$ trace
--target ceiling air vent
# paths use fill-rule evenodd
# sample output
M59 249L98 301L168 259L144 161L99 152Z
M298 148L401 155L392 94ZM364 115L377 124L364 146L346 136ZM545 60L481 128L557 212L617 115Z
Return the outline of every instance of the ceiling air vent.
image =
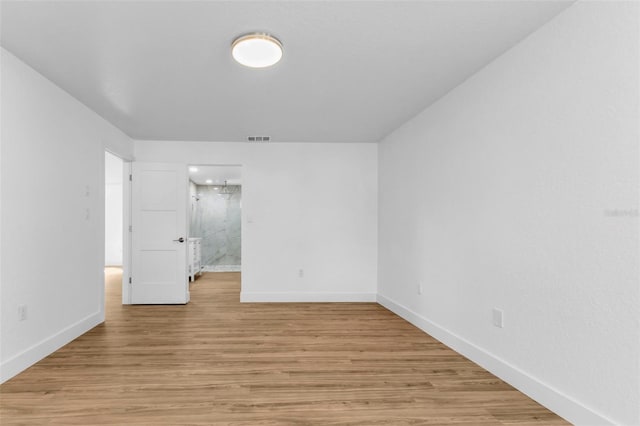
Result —
M270 140L270 136L248 136L247 140L250 142L269 142Z

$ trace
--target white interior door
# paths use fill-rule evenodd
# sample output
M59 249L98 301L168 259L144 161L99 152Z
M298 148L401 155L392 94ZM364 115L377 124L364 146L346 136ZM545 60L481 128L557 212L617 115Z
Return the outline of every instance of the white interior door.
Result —
M189 301L187 269L187 191L188 184L186 166L182 164L168 164L132 162L132 261L131 304L183 304Z

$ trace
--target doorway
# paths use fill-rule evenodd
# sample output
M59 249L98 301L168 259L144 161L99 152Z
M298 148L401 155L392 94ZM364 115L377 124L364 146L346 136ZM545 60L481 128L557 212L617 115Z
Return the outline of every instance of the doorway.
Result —
M104 267L105 281L105 299L106 305L118 305L122 297L122 283L124 260L124 196L125 192L124 177L125 161L105 150L105 216L105 231ZM114 299L112 304L110 299Z
M242 167L233 165L189 165L189 203L188 218L189 246L188 252L189 262L193 269L189 273L190 282L195 282L202 274L236 272L240 273L242 268L241 247Z

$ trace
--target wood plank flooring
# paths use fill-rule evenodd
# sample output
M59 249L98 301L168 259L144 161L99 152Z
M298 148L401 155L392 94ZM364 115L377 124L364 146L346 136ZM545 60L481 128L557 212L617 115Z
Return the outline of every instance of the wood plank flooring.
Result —
M206 273L191 284L192 302L185 306L121 306L118 273L108 270L106 321L0 387L0 424L7 425L27 424L96 425L419 425L456 424L479 425L565 425L565 421L505 383L377 304L370 303L318 304L239 304L239 273Z

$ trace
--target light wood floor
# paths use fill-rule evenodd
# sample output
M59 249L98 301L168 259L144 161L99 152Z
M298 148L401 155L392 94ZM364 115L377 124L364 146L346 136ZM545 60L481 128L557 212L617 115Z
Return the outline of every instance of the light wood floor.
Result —
M111 271L108 279L106 323L100 325L0 387L0 424L125 425L135 424L332 425L424 425L447 424L487 425L556 425L567 423L508 385L377 304L239 304L239 273L206 273L191 284L192 302L185 306L121 306L118 274Z

